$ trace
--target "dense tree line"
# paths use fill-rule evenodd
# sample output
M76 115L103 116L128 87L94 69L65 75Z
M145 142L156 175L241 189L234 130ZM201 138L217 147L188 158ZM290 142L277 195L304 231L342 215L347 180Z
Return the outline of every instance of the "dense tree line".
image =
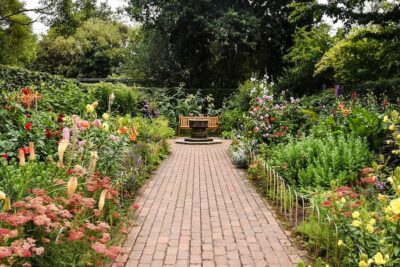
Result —
M298 94L315 92L335 82L354 83L395 79L400 73L400 27L398 19L400 15L399 1L331 0L324 3L314 0L262 0L258 1L228 0L197 1L193 0L126 0L127 6L122 12L136 22L140 22L140 26L127 26L118 21L118 15L106 3L95 0L41 0L41 5L34 10L50 29L45 36L38 38L32 32L32 19L27 16L28 10L20 0L0 0L0 64L17 65L71 77L104 77L113 75L152 80L169 85L177 85L183 83L188 87L234 88L252 75L261 77L267 74L282 89L288 89ZM326 16L343 23L343 28L334 33L329 25L322 23L322 19Z

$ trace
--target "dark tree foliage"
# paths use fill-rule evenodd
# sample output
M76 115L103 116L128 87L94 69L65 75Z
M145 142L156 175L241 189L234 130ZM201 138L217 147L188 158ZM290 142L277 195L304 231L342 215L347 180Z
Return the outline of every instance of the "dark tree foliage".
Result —
M159 74L159 69L147 66L143 67L146 76L157 80L164 79L176 82L183 82L192 87L236 87L238 83L246 79L253 73L263 75L266 71L276 77L283 69L283 56L292 44L292 36L296 25L289 23L288 18L291 11L288 5L291 1L287 0L254 1L226 0L212 0L208 1L188 0L129 0L129 6L128 11L133 18L143 23L143 31L152 32L144 37L157 39L157 45L166 47L156 49L155 52L168 51L168 53L157 59L169 61L164 63L159 62L161 66L171 66L163 69L161 78ZM143 47L139 54L143 57L154 58L154 50ZM170 71L166 79L165 70ZM301 19L296 23L301 24Z
M321 2L316 0L306 1L307 2L295 1L292 5L294 11L290 17L294 20L298 20L305 16L312 14L317 22L321 19L323 15L326 15L337 20L342 20L348 29L354 24L358 24L362 25L373 24L386 25L399 22L400 14L400 2L397 0L393 1L379 0L328 0L327 3L319 3Z

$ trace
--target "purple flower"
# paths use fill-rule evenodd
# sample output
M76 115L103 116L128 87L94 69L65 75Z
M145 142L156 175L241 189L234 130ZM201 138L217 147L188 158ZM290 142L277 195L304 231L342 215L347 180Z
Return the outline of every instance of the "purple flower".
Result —
M335 88L335 92L337 97L341 96L342 94L342 86L340 83L336 85Z
M264 139L265 138L267 138L271 135L268 133L267 133L263 134Z
M110 137L111 140L115 142L119 141L119 137L116 136L111 134Z
M277 103L274 107L275 110L279 110L281 108Z

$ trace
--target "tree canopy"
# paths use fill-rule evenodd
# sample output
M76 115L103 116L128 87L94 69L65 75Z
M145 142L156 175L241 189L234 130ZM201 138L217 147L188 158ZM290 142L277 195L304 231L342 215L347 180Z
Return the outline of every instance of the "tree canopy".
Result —
M216 1L176 0L172 1L154 0L130 0L128 10L133 18L143 23L143 31L148 32L144 36L144 41L149 43L156 42L159 47L154 51L142 45L143 50L138 53L142 58L155 58L154 54L163 51L163 56L158 58L159 66L168 66L161 73L157 67L146 66L145 74L156 79L168 79L176 82L182 81L191 86L209 86L234 87L253 73L262 75L266 72L277 76L283 68L283 56L292 43L292 36L296 25L289 23L288 19L290 12L288 5L291 1L235 1Z
M18 0L0 0L0 64L14 65L19 66L25 66L34 60L36 47L36 36L32 33L31 20L30 18L19 11L24 10L24 5Z

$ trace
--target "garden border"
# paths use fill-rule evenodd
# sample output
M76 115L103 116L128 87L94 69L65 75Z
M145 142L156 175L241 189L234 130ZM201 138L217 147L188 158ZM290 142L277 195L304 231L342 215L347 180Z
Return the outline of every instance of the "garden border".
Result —
M323 233L322 229L327 226L328 231L325 246L326 249L324 258L328 263L332 254L334 258L332 263L334 267L340 267L340 246L338 245L339 235L337 224L333 222L332 218L327 215L322 218L318 206L310 199L296 191L295 189L286 183L282 177L275 170L275 169L268 165L266 161L253 156L254 163L258 162L262 164L263 170L266 176L262 176L262 187L264 187L264 196L276 207L276 211L283 217L285 221L291 228L295 228L301 224L309 216L315 216L317 219L317 225L309 229L313 232L310 233L308 243L314 244L312 251L317 257L322 250L322 247L324 240L322 239ZM300 234L298 235L304 239L305 235ZM306 204L310 202L310 206ZM333 240L333 248L331 246Z

